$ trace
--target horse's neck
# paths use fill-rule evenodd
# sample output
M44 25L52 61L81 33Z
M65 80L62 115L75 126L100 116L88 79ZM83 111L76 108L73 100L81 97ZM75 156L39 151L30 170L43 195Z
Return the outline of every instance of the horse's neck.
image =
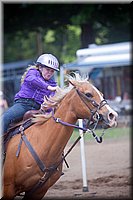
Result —
M48 126L50 130L47 135L47 139L49 140L49 147L50 149L49 152L54 155L53 156L54 158L62 153L67 143L71 136L73 131L73 127L65 126L55 122L53 119L50 119L47 123L47 128ZM72 106L70 103L70 102L69 98L67 98L63 101L62 101L59 107L54 116L57 118L60 118L62 121L67 122L73 124L75 124L77 120L77 119L73 111L72 110ZM44 125L44 130L46 127L44 123Z
M71 124L75 124L77 120L77 116L75 114L74 108L72 100L73 98L71 94L69 94L61 103L58 109L55 114L55 117L58 118L59 118L63 121ZM63 130L64 131L65 129L65 133L63 132L63 134L71 135L72 133L73 128L71 126L67 126L61 125L63 127L61 127ZM69 132L71 133L69 134L68 134ZM71 132L69 131L71 130ZM72 91L71 92L72 94Z
M55 113L55 117L58 118L59 118L63 121L71 123L75 123L77 120L77 116L76 118L75 112L73 107L73 103L71 99L69 98L71 98L70 95L64 99L61 103L59 107Z

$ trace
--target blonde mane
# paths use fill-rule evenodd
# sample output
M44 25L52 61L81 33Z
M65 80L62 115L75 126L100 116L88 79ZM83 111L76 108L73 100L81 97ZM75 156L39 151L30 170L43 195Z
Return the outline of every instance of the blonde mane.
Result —
M42 123L48 120L52 115L52 113L54 111L49 112L51 113L45 112L48 108L52 108L52 110L53 110L58 107L63 98L71 91L74 86L71 84L70 83L68 87L64 87L63 89L59 87L57 89L54 96L50 96L49 98L46 96L44 96L44 101L41 105L41 110L43 110L43 113L41 114L37 114L33 116L35 117L31 120L34 122L37 122ZM78 82L82 82L87 81L88 78L87 77L84 79L78 74L73 72L74 76L70 75L66 75L66 80L71 83L72 80Z

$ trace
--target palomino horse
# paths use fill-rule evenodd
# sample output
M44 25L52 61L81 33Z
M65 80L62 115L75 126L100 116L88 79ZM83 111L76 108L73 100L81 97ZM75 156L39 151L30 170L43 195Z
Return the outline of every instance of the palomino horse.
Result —
M39 122L41 116L37 116L33 119L39 121L23 131L23 127L20 128L21 134L18 134L11 138L7 147L6 158L4 163L3 192L3 198L1 199L11 200L21 193L25 193L24 200L28 199L37 200L41 200L46 193L49 188L59 179L62 173L62 155L65 147L72 134L74 127L73 125L80 119L98 120L107 128L116 126L117 122L116 123L117 114L107 103L104 99L102 93L86 79L84 80L80 78L77 74L75 78L70 76L68 78L69 83L69 87L63 89L59 89L54 97L50 97L49 99L45 99L45 101L42 107L56 107L55 111L52 115L47 121L43 122ZM16 156L16 152L18 152L18 144L22 143L19 146L19 155ZM65 123L63 124L60 123L59 119L60 119ZM42 115L42 119L46 119ZM29 149L28 143L30 143L30 147Z

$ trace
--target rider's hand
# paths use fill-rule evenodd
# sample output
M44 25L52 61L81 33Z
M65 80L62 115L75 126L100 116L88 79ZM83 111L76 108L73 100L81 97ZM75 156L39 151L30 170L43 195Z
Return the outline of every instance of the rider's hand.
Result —
M48 90L52 91L56 91L58 88L58 86L53 87L49 85L47 88Z

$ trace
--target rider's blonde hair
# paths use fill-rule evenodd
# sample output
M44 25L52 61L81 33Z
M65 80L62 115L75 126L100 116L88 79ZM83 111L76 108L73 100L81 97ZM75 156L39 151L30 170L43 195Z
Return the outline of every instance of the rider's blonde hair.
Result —
M39 67L38 65L28 65L28 68L27 66L26 70L22 76L21 81L21 83L22 85L27 74L30 69L37 69L38 71Z

